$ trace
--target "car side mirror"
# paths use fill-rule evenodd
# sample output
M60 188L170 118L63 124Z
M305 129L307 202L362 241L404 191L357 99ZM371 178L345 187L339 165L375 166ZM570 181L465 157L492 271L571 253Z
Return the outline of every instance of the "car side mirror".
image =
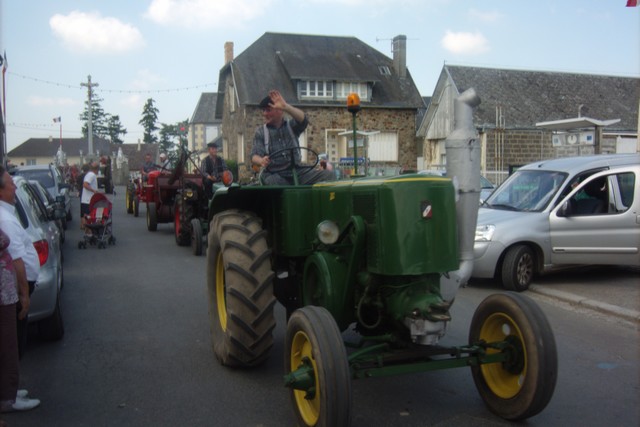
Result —
M65 196L63 195L59 195L55 197L55 202L64 206L65 202Z
M560 217L567 217L571 216L571 205L568 199L561 204L561 205L557 211L557 216Z

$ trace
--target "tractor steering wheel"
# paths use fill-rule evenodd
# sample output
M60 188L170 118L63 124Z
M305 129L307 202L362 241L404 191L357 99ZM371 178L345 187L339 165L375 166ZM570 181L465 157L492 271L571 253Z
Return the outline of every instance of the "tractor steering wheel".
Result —
M275 166L271 163L265 167L265 171L269 173L277 173L286 170L290 170L298 176L302 176L315 168L319 162L319 157L318 153L311 149L306 147L288 147L273 152L269 154L269 158L272 159L277 158L287 152L289 152L287 160L289 161L278 166ZM315 162L312 161L312 164L302 165L296 165L296 157L294 152L301 150L305 150L312 154L315 158Z

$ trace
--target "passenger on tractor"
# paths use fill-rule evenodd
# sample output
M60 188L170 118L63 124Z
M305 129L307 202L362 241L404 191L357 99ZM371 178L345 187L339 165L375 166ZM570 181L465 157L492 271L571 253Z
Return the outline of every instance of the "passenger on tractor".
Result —
M208 156L202 161L201 168L203 179L204 190L208 200L213 196L213 183L222 182L223 178L223 173L228 170L226 163L223 158L217 155L218 147L215 142L210 142L207 144L208 150Z
M159 157L160 159L160 165L164 173L171 169L171 165L170 161L167 156L167 154L163 152L164 153L161 153Z
M268 95L260 103L264 124L256 128L251 155L252 163L263 168L262 177L263 183L267 185L294 185L293 168L298 174L299 184L311 184L322 181L330 181L335 180L335 174L331 171L323 169L310 169L300 165L301 158L298 139L308 125L308 118L303 111L287 103L281 94L276 90L271 90ZM284 112L291 116L291 120L285 120ZM291 167L293 161L296 164Z

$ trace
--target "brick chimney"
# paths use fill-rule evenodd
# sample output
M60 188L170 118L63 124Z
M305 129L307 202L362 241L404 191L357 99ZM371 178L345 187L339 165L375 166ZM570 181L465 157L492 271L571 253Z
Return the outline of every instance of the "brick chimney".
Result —
M229 42L225 42L224 47L224 63L225 65L231 62L234 58L234 54L233 50L234 46L233 42L227 41Z
M392 44L393 62L395 71L400 78L406 78L406 43L407 37L404 35L399 35L395 37L394 36Z

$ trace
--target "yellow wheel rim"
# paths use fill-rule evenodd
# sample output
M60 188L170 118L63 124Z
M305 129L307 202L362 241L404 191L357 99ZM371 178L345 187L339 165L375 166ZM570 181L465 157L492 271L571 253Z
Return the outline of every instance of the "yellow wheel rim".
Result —
M217 256L215 268L215 279L216 301L219 320L222 330L226 332L227 328L227 313L226 306L225 283L224 268L222 252L219 252Z
M306 398L306 391L302 390L293 390L295 400L299 413L307 426L313 426L317 424L320 412L320 402L321 398L319 386L317 378L317 368L315 359L313 357L313 349L312 344L305 332L297 331L293 339L291 346L291 370L294 370L303 364L303 360L307 360L311 362L315 378L314 384L315 388L315 395L312 400Z
M501 363L486 364L481 366L482 373L487 385L496 396L505 399L513 398L519 392L523 385L527 371L527 362L525 345L521 331L511 317L503 313L493 313L483 324L480 333L480 339L490 343L503 341L509 336L517 338L520 342L522 349L524 362L522 370L518 373L512 373L506 370ZM494 349L488 349L488 354L493 354L500 350Z

